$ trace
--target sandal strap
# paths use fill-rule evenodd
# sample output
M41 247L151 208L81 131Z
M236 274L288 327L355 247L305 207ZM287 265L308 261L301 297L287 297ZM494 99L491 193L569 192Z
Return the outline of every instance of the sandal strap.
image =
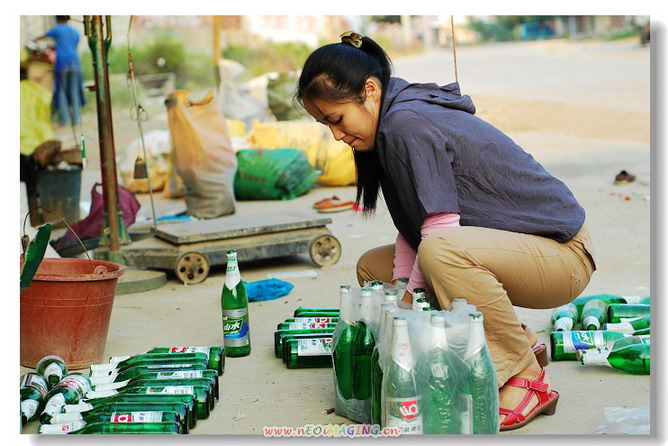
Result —
M535 391L543 393L547 392L549 387L546 383L535 381L528 380L528 379L513 377L507 381L505 385L509 385L515 387L524 388Z

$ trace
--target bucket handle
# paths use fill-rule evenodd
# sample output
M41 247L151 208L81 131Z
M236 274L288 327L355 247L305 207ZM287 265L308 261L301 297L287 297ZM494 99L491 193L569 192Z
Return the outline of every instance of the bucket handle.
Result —
M83 248L86 255L93 270L93 274L99 275L103 275L107 272L107 268L101 265L96 268L85 246L79 237L76 233L66 221L57 213L51 209L46 207L38 206L29 210L24 218L23 227L23 232L22 241L27 239L26 230L26 225L27 219L31 212L38 209L42 209L50 212L53 214L69 228L77 239Z

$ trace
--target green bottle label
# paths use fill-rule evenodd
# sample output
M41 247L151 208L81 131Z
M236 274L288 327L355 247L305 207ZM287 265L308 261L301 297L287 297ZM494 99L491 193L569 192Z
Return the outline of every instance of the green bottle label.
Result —
M224 343L225 347L241 347L249 345L250 341L249 333L248 314L247 309L243 308L244 309L237 309L223 310L223 321Z

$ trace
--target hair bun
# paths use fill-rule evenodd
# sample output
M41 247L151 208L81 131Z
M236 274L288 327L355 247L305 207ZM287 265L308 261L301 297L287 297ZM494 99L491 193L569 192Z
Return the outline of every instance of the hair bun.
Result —
M342 43L347 43L357 48L360 48L362 44L362 40L365 36L362 34L352 30L340 34L340 36Z

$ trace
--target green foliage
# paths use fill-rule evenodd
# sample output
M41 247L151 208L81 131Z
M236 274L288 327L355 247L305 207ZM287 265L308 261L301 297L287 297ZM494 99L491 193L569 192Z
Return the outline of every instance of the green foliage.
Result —
M481 21L475 18L471 18L467 27L479 35L480 40L485 42L490 41L495 41L499 42L516 40L518 38L517 27L524 23L540 22L553 19L556 16L494 16L493 21L490 23Z
M238 62L246 67L247 71L244 73L243 78L248 79L265 73L274 71L282 73L294 71L302 67L306 59L313 49L303 43L288 42L278 43L267 42L256 46L243 46L231 45L224 49L223 53L223 57Z

